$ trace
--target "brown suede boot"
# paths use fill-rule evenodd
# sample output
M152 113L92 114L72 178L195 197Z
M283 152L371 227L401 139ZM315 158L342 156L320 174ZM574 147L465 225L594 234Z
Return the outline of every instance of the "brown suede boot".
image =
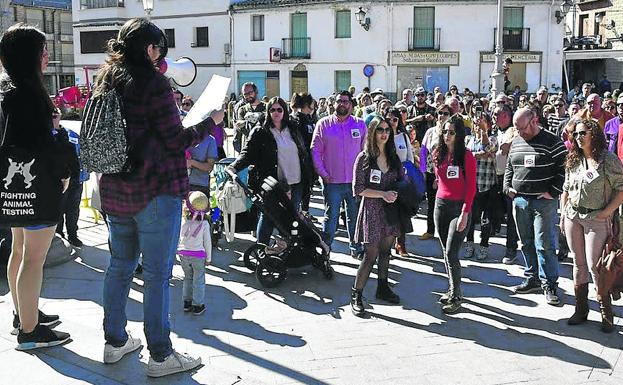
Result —
M613 318L614 318L610 297L609 295L604 297L598 296L598 301L599 299L602 320L601 327L601 331L605 333L612 333L614 330L614 322Z
M588 315L589 311L588 298L588 283L579 285L575 285L574 289L575 289L576 302L575 311L573 315L567 321L568 325L577 325L586 322Z

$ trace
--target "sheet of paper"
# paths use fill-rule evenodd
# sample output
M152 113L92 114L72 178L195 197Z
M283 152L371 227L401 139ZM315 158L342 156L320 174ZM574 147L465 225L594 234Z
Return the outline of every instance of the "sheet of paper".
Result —
M210 81L197 101L183 120L182 123L184 127L191 127L205 120L213 111L221 109L231 82L231 78L224 77L217 75L213 75Z

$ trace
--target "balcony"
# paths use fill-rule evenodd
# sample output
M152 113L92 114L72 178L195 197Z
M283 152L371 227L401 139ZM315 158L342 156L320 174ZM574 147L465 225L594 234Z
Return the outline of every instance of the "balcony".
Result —
M311 58L311 38L283 38L282 41L282 58L286 59L290 58L307 59Z
M408 51L423 50L433 50L438 51L440 48L440 28L408 28Z
M120 7L124 7L124 0L80 0L81 9L90 9L103 8Z
M530 51L530 28L503 28L503 47L504 51ZM494 42L493 51L495 51L496 40L497 32L497 28L494 28Z

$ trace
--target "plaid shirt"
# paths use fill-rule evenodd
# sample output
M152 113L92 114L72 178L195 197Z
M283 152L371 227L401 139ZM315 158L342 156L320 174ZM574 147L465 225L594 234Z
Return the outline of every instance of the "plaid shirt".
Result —
M478 153L485 152L487 156L483 156L477 157L477 171L476 169L477 186L478 192L482 192L490 190L497 182L495 160L495 156L497 149L497 138L493 135L488 136L489 144L485 146L482 142L473 135L470 135L465 138L466 145L466 149L470 151L475 155Z
M185 149L202 141L214 126L214 121L209 118L198 126L187 128L182 126L171 88L167 79L159 73L147 79L136 79L134 83L126 88L123 97L128 139L129 143L135 143L140 152L140 161L130 175L112 174L103 175L100 182L100 189L103 211L109 214L126 217L134 216L146 207L156 196L167 195L182 197L187 194L189 186L186 166Z

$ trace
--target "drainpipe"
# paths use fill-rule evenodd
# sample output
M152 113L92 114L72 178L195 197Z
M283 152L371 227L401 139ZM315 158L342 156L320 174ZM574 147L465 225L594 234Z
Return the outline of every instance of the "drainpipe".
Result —
M233 37L234 35L234 24L233 11L231 7L228 9L228 13L230 25L230 34L229 38L230 50L230 69L232 81L230 84L234 91L234 93L237 88L237 82L236 84L237 78L235 68L234 52L235 48Z
M545 85L548 90L550 86L549 69L549 57L552 53L550 48L551 46L551 35L552 13L552 9L555 5L556 0L553 0L548 8L547 31L546 35L547 39L546 50L547 54L544 58L544 62L545 80Z
M385 89L388 90L392 89L392 84L396 85L393 79L394 68L393 63L393 40L394 42L393 35L394 31L393 18L393 10L394 4L392 1L389 5L388 13L389 29L389 58L388 79L388 83ZM395 91L396 95L398 94L397 88Z

